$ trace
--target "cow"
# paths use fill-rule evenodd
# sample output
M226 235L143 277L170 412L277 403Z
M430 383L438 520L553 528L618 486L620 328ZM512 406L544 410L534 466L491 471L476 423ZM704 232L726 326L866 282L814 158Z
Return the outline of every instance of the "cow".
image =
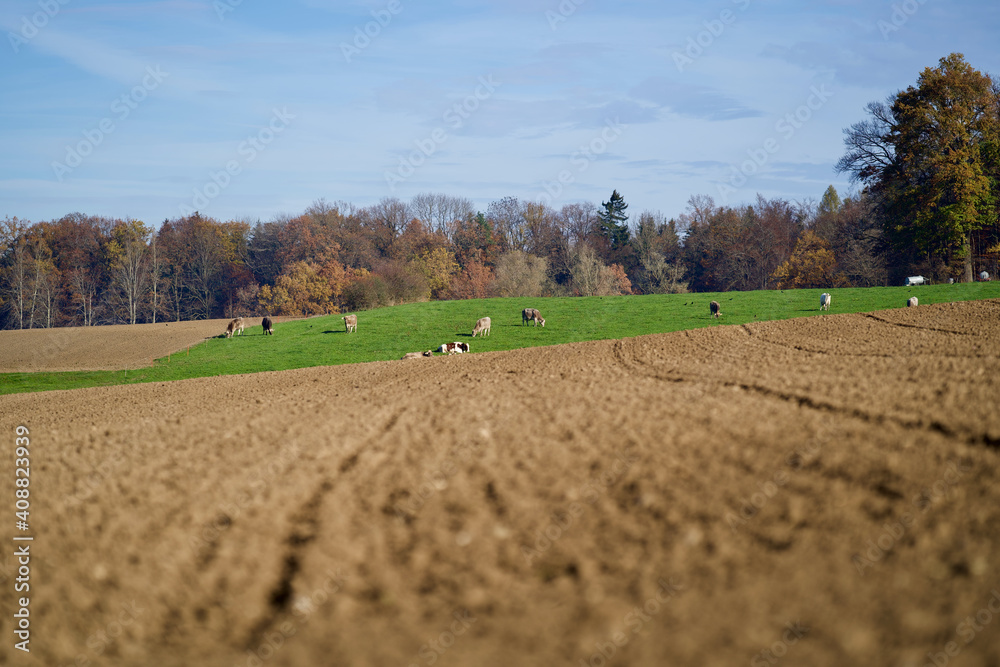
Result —
M451 354L468 353L470 349L469 344L462 342L455 342L453 343L446 343L441 345L437 350L437 352L445 354Z
M832 300L832 296L828 293L822 293L820 299L820 309L822 310L829 311Z
M230 338L235 335L239 334L242 335L244 328L244 322L242 317L237 317L228 324L226 332L226 338Z
M539 323L543 328L545 325L545 320L541 316L539 310L532 308L527 308L522 311L522 324L524 325L529 321L533 321L533 326L538 326Z
M433 350L426 350L428 351L407 353L400 359L404 360L409 359L415 359L433 356Z
M480 332L484 337L490 335L491 323L491 317L483 317L478 320L473 330L472 335L474 338Z
M915 297L910 297L907 301L907 307L914 307L918 306L918 298L914 296Z
M273 324L270 318L265 316L262 321L263 335L273 335Z
M717 318L721 315L720 304L714 300L710 302L710 313L713 317Z
M345 323L347 334L353 331L356 332L357 328L357 315L350 315L342 317Z

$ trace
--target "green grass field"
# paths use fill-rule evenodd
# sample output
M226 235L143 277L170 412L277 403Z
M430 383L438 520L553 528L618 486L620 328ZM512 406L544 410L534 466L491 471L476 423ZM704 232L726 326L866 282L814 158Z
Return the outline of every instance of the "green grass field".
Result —
M0 394L162 381L383 360L398 360L404 353L433 349L446 342L459 341L469 342L473 353L594 340L613 339L703 327L810 316L827 316L818 310L820 290L799 290L602 297L546 298L504 298L416 303L358 313L358 333L346 335L341 317L334 315L276 324L274 337L263 337L257 318L246 334L232 339L214 338L191 348L190 354L157 359L152 367L126 371L108 371L0 374ZM921 305L945 302L1000 298L1000 282L906 287L833 289L831 314L863 312L902 307L909 296L918 295ZM537 307L546 319L546 327L522 326L520 312L525 307ZM472 328L478 317L492 317L492 332L489 338L471 337ZM718 321L710 317L708 304L713 299L720 303L723 315Z

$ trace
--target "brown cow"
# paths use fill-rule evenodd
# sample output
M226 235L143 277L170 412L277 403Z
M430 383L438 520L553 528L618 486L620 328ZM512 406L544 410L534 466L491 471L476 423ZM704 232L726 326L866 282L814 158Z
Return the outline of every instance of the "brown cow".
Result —
M522 324L526 324L529 320L533 322L533 326L537 326L539 323L544 329L545 321L541 316L539 310L532 308L527 308L522 311Z
M357 328L357 315L350 315L342 317L345 323L347 334L353 331L356 332Z
M720 304L714 300L710 302L710 312L713 317L717 318L721 315Z
M226 338L230 338L235 335L238 334L242 335L244 328L244 322L242 317L237 317L228 324L226 332Z
M265 316L262 321L263 335L273 335L273 324L270 318Z

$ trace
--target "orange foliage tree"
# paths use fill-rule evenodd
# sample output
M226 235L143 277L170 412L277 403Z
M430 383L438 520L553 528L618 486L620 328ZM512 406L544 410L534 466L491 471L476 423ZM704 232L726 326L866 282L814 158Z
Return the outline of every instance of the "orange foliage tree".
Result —
M477 260L469 261L465 269L453 279L447 294L448 298L458 299L488 298L492 293L492 286L495 279L494 271Z

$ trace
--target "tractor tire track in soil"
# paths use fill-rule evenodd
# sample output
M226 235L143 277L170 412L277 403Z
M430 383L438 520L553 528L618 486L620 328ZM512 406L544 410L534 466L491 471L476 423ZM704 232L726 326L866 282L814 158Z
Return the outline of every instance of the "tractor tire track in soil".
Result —
M419 363L387 362L0 397L0 428L9 435L19 423L31 428L33 565L30 657L0 642L0 664L205 665L745 665L798 629L797 642L782 645L786 665L921 665L955 640L957 623L984 608L1000 585L1000 410L1000 301L925 306L867 315L834 315L512 351L440 357ZM1000 663L999 625L993 623L962 648L963 663ZM0 553L0 609L14 609L12 560ZM4 463L0 498L14 498L10 463ZM125 607L141 610L129 624L117 623ZM0 628L11 637L9 616Z

